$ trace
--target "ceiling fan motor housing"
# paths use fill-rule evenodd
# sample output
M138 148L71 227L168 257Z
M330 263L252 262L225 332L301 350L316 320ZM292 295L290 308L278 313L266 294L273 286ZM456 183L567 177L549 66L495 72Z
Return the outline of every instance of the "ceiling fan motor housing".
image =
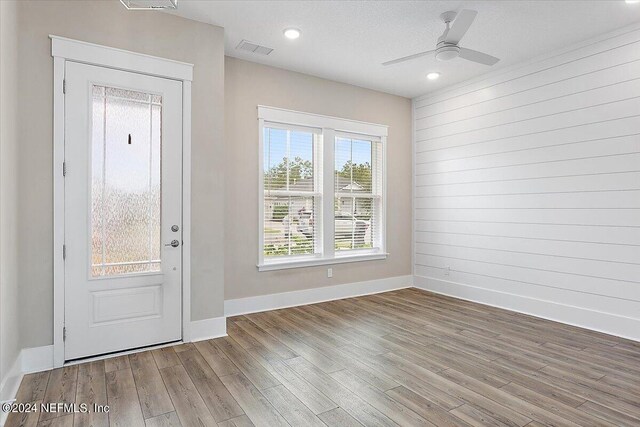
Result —
M459 55L460 48L454 44L444 43L437 46L435 55L436 59L442 61L446 61L451 60L458 57Z

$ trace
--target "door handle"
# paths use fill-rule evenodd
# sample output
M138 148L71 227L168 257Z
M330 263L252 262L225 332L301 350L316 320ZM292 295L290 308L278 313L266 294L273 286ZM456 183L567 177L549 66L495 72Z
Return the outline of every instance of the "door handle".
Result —
M177 247L181 244L180 243L179 241L174 239L170 243L163 245L166 246Z

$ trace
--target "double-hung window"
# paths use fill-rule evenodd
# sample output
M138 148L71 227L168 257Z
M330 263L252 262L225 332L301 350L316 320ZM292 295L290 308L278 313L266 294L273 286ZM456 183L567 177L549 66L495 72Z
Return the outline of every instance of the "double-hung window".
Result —
M260 106L258 108L260 153L259 252L258 267L261 271L287 268L385 258L385 147L387 132L387 126Z
M319 129L297 127L267 122L263 127L263 204L264 208L263 235L263 253L266 258L285 259L308 256L316 256L321 253L320 237L316 225L319 214L318 209L322 204L321 183L322 172L320 166L321 134Z
M341 256L345 253L370 252L382 248L382 199L383 179L382 160L383 152L381 139L377 137L336 133L334 154L335 158L334 180L335 194L334 240L336 253Z

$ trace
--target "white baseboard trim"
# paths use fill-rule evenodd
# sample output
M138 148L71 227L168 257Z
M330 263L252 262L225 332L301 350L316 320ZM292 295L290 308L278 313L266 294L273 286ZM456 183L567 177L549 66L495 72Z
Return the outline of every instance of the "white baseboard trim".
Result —
M11 367L0 383L0 402L10 401L14 399L16 395L22 379L23 375L21 371L21 358L19 353ZM0 426L4 426L8 414L3 411L0 411Z
M377 293L411 287L413 282L413 276L407 275L369 281L358 282L346 284L314 288L303 290L236 299L226 300L224 304L224 311L226 316L233 316L316 303Z
M497 291L473 286L461 283L443 280L429 277L414 276L414 287L440 294L538 317L600 332L640 342L640 319L621 316L615 314L569 305L561 304L551 301Z
M222 317L212 318L190 322L189 333L188 331L189 337L185 337L185 342L193 342L215 338L222 337L227 335L226 328L226 317Z
M21 351L22 367L22 372L25 374L51 369L54 367L53 358L53 345L44 346L24 349Z
M21 382L24 375L35 372L51 369L53 368L53 345L39 347L22 349L16 358L9 371L2 380L0 384L0 401L3 402L13 400L16 395ZM0 411L0 426L4 425L8 414Z

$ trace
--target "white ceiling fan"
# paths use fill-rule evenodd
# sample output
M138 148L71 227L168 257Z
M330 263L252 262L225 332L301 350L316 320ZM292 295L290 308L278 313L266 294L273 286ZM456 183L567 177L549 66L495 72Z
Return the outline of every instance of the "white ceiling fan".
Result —
M498 62L499 59L487 54L458 46L458 44L468 30L477 15L477 11L465 9L458 13L451 11L442 13L440 17L446 25L445 31L438 39L435 50L431 50L411 55L385 62L382 65L386 66L406 61L435 53L436 59L444 61L450 60L459 57L471 61L491 66Z

